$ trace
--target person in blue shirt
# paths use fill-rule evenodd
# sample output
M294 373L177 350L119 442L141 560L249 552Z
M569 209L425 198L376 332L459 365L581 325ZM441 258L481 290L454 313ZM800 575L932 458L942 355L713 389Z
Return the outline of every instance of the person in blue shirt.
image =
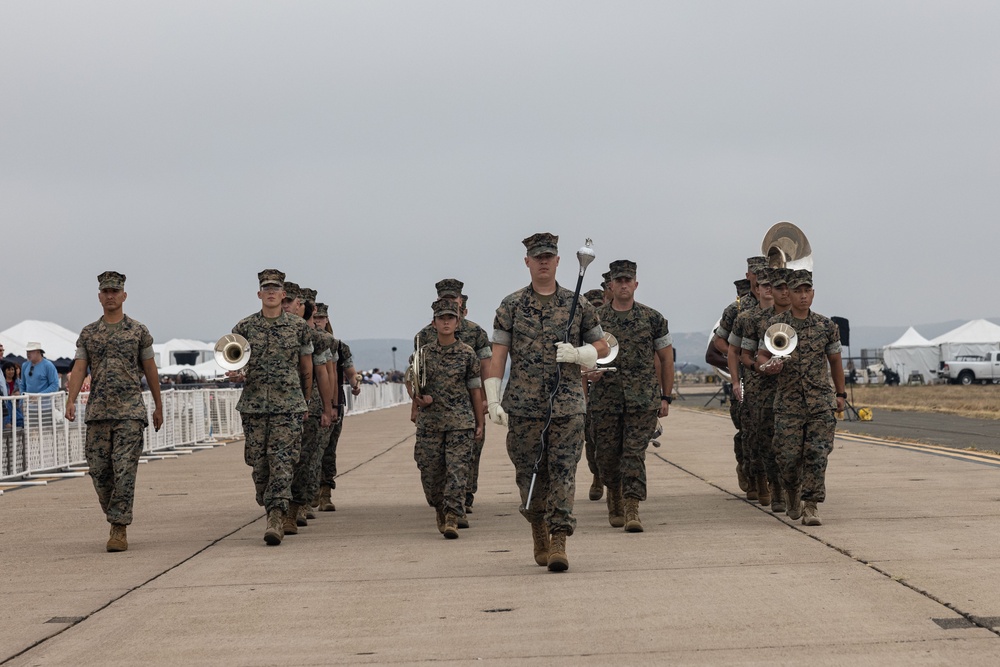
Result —
M26 353L28 360L22 365L21 380L21 392L34 394L45 393L55 393L60 389L58 373L53 363L44 357L44 353L39 342L29 342L26 347Z

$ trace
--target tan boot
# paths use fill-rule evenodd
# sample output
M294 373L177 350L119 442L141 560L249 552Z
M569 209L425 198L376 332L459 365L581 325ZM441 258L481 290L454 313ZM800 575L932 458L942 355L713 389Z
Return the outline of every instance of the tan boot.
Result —
M439 532L443 534L445 530L445 514L442 508L436 508L436 519L437 525Z
M267 526L264 535L264 539L267 544L271 546L275 546L280 544L284 536L283 524L284 520L284 515L280 509L273 509L268 513L267 522Z
M818 509L816 501L805 501L802 516L802 524L809 526L818 526L823 524L818 514Z
M786 510L785 496L780 484L770 485L771 501L771 509L772 513L784 513Z
M758 492L758 501L761 506L766 507L771 505L772 499L768 485L767 480L765 475L758 475L756 478L756 484Z
M638 512L639 500L635 498L624 498L624 522L625 531L632 533L643 532L643 527L640 521Z
M600 500L603 495L604 488L598 474L594 474L593 480L589 492L588 496L591 501L595 501Z
M313 508L318 508L321 500L321 494L319 490L311 501L309 505Z
M567 570L569 566L568 559L566 552L566 545L567 533L564 531L556 531L551 534L550 540L548 560L547 565L549 570L555 572L559 572Z
M736 472L737 470L738 482L739 487L742 491L747 492L750 488L750 481L746 475L742 467L742 463L737 463Z
M335 511L335 507L332 501L332 491L331 487L325 485L321 487L319 494L319 501L317 506L320 511Z
M298 511L298 505L294 503L290 503L289 508L282 518L282 527L284 535L296 535L298 532L298 524L296 518Z
M788 489L785 491L787 503L786 513L789 518L793 520L799 519L802 513L800 494L799 489Z
M620 489L614 489L608 486L607 495L607 503L609 514L609 522L612 527L623 527L625 524L624 509L624 503Z
M759 496L758 493L756 479L751 477L752 478L748 478L748 489L746 492L746 499L752 501L757 501Z
M458 517L452 513L447 513L445 517L445 522L443 534L445 538L451 539L455 539L459 537L458 528Z
M535 562L540 566L547 566L550 546L549 536L547 526L543 520L539 520L531 523Z
M294 519L297 526L304 527L308 525L308 521L307 521L303 506L297 503L290 503L289 508L289 515Z
M307 504L302 506L302 511L304 514L306 520L312 520L316 518L316 516L311 505Z
M457 528L464 529L469 528L469 522L467 516L457 516Z
M126 551L128 547L126 532L126 526L122 524L111 524L109 540L106 545L107 552L119 552Z

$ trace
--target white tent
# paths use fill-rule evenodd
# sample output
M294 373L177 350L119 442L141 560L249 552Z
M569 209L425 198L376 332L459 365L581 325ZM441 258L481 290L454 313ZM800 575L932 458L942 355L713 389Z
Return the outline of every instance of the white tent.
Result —
M214 344L196 340L186 339L172 339L164 343L154 343L154 360L159 368L175 365L179 364L178 355L193 357L193 364L188 363L187 365L197 365L214 360Z
M899 339L883 348L883 358L887 367L899 373L901 381L906 382L914 370L922 375L925 384L929 384L935 379L940 359L940 347L921 335L911 326Z
M212 358L212 360L194 365L182 365L174 364L160 368L158 372L161 377L184 375L196 376L199 379L212 379L224 376L226 371L224 370Z
M941 360L952 360L963 355L971 355L985 357L988 352L1000 349L1000 326L983 319L971 321L930 341L940 347Z
M47 359L54 360L61 358L75 358L76 342L79 337L79 332L73 332L53 322L30 320L25 320L1 332L0 341L4 345L6 354L13 354L22 357L26 356L26 345L30 342L40 342Z

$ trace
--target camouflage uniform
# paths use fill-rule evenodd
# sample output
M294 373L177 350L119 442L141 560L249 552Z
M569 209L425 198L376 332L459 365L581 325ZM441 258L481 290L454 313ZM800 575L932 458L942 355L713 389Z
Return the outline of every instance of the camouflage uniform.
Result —
M245 385L236 409L241 413L245 437L245 461L252 469L252 477L255 484L257 502L269 511L276 509L287 512L290 499L293 467L298 459L303 427L302 415L307 408L299 376L300 357L313 354L312 338L307 324L302 318L284 312L271 320L259 312L240 321L232 331L245 337L251 346L251 355L245 370Z
M322 454L321 442L329 442L330 427L323 427L320 419L324 410L323 402L319 390L316 369L331 360L331 351L332 335L316 329L310 329L313 347L313 388L308 405L308 416L303 425L302 442L298 461L294 468L291 490L291 501L299 505L308 505L319 491Z
M589 470L595 477L599 477L599 472L596 455L596 448L593 429L591 408L588 396L588 401L585 416L585 455ZM603 304L603 297L604 293L602 289L593 289L586 292L583 296L596 308L600 308ZM588 390L592 383L588 383Z
M555 388L545 455L540 465L531 504L522 512L529 521L544 520L552 532L563 531L572 536L577 521L572 513L575 489L575 472L583 449L585 404L579 364L556 364L556 343L562 342L569 324L569 342L575 346L602 340L603 333L595 308L585 299L580 299L572 324L568 320L573 292L557 285L556 292L548 296L536 295L530 284L504 298L496 312L492 342L509 348L511 367L502 405L509 417L507 450L514 467L523 505L527 497L535 461L538 457L542 431L549 411L549 397Z
M728 342L739 313L757 305L758 301L752 293L748 293L727 306L723 313L718 326L715 331L715 335ZM731 419L736 429L734 436L734 452L738 466L749 476L748 466L744 462L740 405L736 400L730 402L730 413ZM739 384L740 378L732 378L733 384Z
M346 407L346 393L344 387L346 383L346 369L354 366L350 347L344 341L335 339L332 348L336 350L336 365L338 381L338 402L340 407L338 411L338 421L331 427L327 441L322 443L320 483L321 486L328 486L332 489L336 488L337 469L336 464L336 452L343 425Z
M738 402L744 471L752 481L765 472L764 462L759 450L760 427L758 421L760 405L760 386L761 374L754 368L746 368L740 359L740 369L743 376L743 391L742 400ZM754 301L749 308L740 312L734 323L728 342L733 347L744 349L743 342L760 317L762 310L758 302Z
M840 330L830 319L812 312L803 320L795 319L790 310L770 318L769 324L783 323L793 326L797 333L798 342L794 351L784 360L783 367L776 377L774 441L777 463L782 475L782 485L786 490L800 488L802 501L824 502L825 498L825 473L828 456L832 450L835 430L835 394L830 378L828 355L841 353Z
M142 361L153 358L153 339L146 326L124 315L121 322L109 325L101 319L86 326L78 338L75 359L87 361L91 372L91 388L86 407L86 432L85 455L100 504L110 524L129 525L131 521L137 469L143 446L144 429L148 423L147 410L141 394Z
M435 340L422 346L423 362L426 373L426 384L420 388L420 394L433 397L431 404L418 410L414 458L420 471L423 488L428 504L442 513L465 517L465 497L472 454L476 421L469 390L481 388L480 361L471 347L459 341L443 346L438 343L435 333Z
M471 320L461 319L454 334L457 340L469 346L476 353L481 365L483 359L490 359L492 355L492 348L487 334L481 326ZM472 507L474 500L474 495L478 489L478 478L481 455L485 440L485 426L482 436L474 441L465 497L465 506ZM419 334L421 341L425 343L436 340L437 335L432 325L427 325Z
M752 371L755 382L756 435L758 440L757 451L765 473L772 488L778 490L782 489L780 472L777 466L773 444L774 430L774 414L773 407L777 381L774 376ZM754 358L761 346L768 323L775 314L773 306L763 309L756 309L754 318L744 332L741 347L749 351Z
M672 345L667 320L657 311L636 301L628 312L615 311L610 302L597 310L603 328L618 338L619 350L615 363L618 372L609 373L593 384L589 395L597 448L597 461L603 483L611 489L621 489L623 497L645 501L647 495L645 461L646 448L656 427L662 392L654 365L654 358L657 351Z

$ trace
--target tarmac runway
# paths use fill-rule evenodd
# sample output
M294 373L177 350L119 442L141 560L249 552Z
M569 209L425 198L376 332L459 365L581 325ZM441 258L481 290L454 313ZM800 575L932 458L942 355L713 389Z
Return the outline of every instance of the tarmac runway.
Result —
M129 551L105 553L107 530L89 478L77 478L8 491L0 499L0 582L0 665L177 665L479 664L888 665L997 665L1000 644L1000 458L981 453L891 441L858 433L839 433L827 475L828 501L819 508L825 525L808 528L746 501L736 485L729 416L675 406L660 442L648 455L649 500L640 507L646 532L629 535L608 525L605 504L587 500L588 471L581 461L576 507L578 530L568 541L569 572L551 573L533 564L529 526L517 512L518 501L501 428L490 426L472 526L457 540L443 540L423 497L413 456L413 430L406 407L349 417L341 440L336 513L323 513L278 547L265 547L263 511L256 504L241 441L141 466Z

